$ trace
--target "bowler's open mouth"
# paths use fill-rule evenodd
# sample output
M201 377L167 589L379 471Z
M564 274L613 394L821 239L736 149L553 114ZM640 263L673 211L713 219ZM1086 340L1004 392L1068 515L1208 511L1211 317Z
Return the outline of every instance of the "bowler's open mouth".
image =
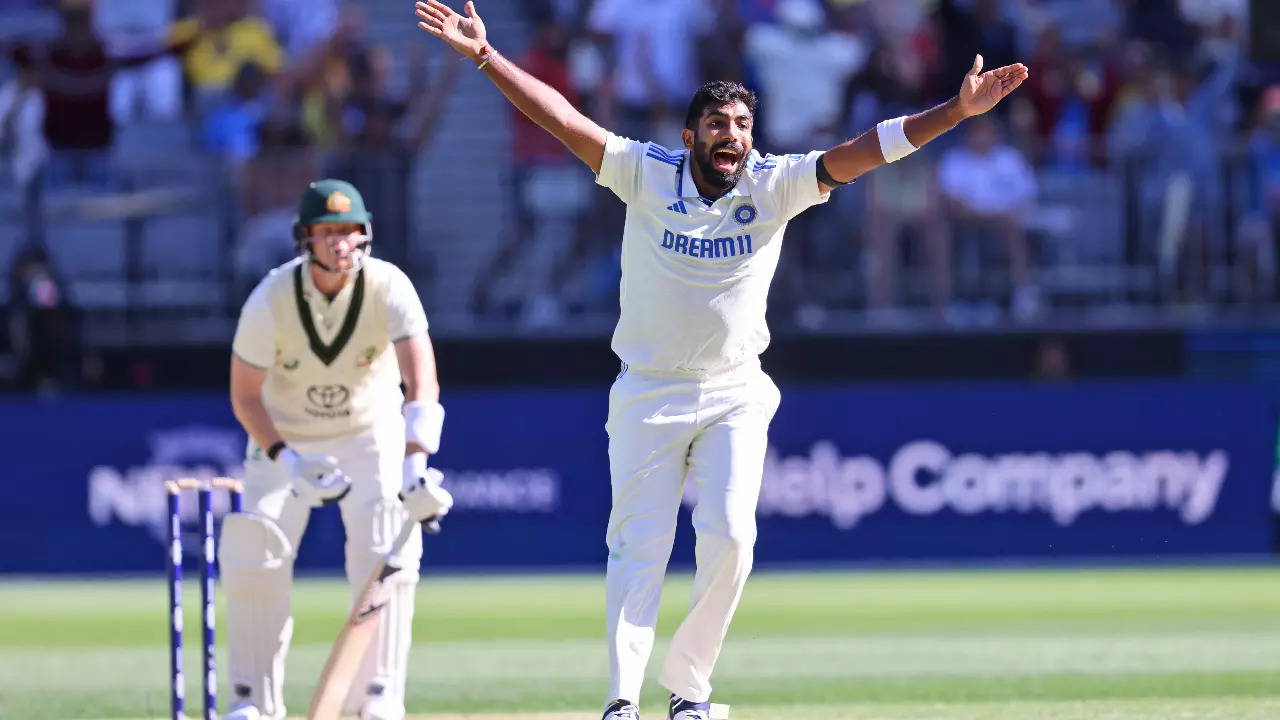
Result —
M730 146L717 149L712 154L712 165L717 171L724 172L731 172L736 169L742 157L741 153L735 147Z

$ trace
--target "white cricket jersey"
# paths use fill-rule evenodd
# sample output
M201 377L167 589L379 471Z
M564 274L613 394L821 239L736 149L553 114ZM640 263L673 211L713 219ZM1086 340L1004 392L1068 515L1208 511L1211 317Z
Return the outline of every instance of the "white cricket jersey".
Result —
M738 186L714 202L701 197L691 175L689 151L674 152L654 143L641 143L609 133L597 182L613 190L627 205L621 259L620 317L611 343L614 351L629 367L644 370L705 375L725 370L757 358L770 342L765 317L768 290L775 271L786 222L804 210L829 198L819 192L816 169L821 152L782 156L750 154Z
M394 341L427 333L427 320L420 300L407 276L393 264L374 258L365 258L361 272L331 300L316 290L305 258L297 258L271 271L254 290L242 308L232 350L245 363L268 370L262 394L265 407L285 440L331 438L361 432L388 416L399 417L403 400L400 369L393 345Z

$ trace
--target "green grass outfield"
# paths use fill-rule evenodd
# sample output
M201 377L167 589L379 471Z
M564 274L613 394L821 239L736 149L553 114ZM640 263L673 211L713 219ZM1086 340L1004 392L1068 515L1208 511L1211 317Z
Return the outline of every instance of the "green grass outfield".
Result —
M1079 719L1280 718L1280 567L1178 568L1084 571L758 573L751 581L716 673L716 700L733 704L735 720L1056 718ZM408 702L411 712L431 718L470 713L491 718L597 718L608 670L603 643L603 577L584 575L472 577L426 576L418 594ZM153 580L0 581L0 718L159 718L168 706L164 582ZM286 688L292 714L303 713L313 684L345 612L346 584L333 579L303 579L295 590L296 629ZM198 586L187 584L187 655L189 712L199 706ZM689 577L675 576L664 597L660 637L668 638L688 601ZM664 692L651 682L642 704L646 718L662 718ZM666 644L660 642L649 668L656 674Z

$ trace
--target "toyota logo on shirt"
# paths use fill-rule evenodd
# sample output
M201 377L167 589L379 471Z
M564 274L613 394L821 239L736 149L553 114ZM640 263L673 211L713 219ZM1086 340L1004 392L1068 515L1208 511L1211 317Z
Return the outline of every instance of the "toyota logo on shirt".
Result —
M350 397L350 393L347 387L342 385L314 385L309 387L306 394L309 401L316 407L326 409L334 409L345 405Z

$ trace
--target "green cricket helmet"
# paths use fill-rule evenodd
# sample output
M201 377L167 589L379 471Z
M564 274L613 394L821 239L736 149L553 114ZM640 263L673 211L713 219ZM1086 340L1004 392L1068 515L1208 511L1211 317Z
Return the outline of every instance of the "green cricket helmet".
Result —
M302 194L293 226L293 234L299 254L310 252L310 241L305 229L314 223L351 223L361 225L367 238L372 239L371 215L367 210L362 196L354 186L345 181L334 179L324 179L310 184Z

